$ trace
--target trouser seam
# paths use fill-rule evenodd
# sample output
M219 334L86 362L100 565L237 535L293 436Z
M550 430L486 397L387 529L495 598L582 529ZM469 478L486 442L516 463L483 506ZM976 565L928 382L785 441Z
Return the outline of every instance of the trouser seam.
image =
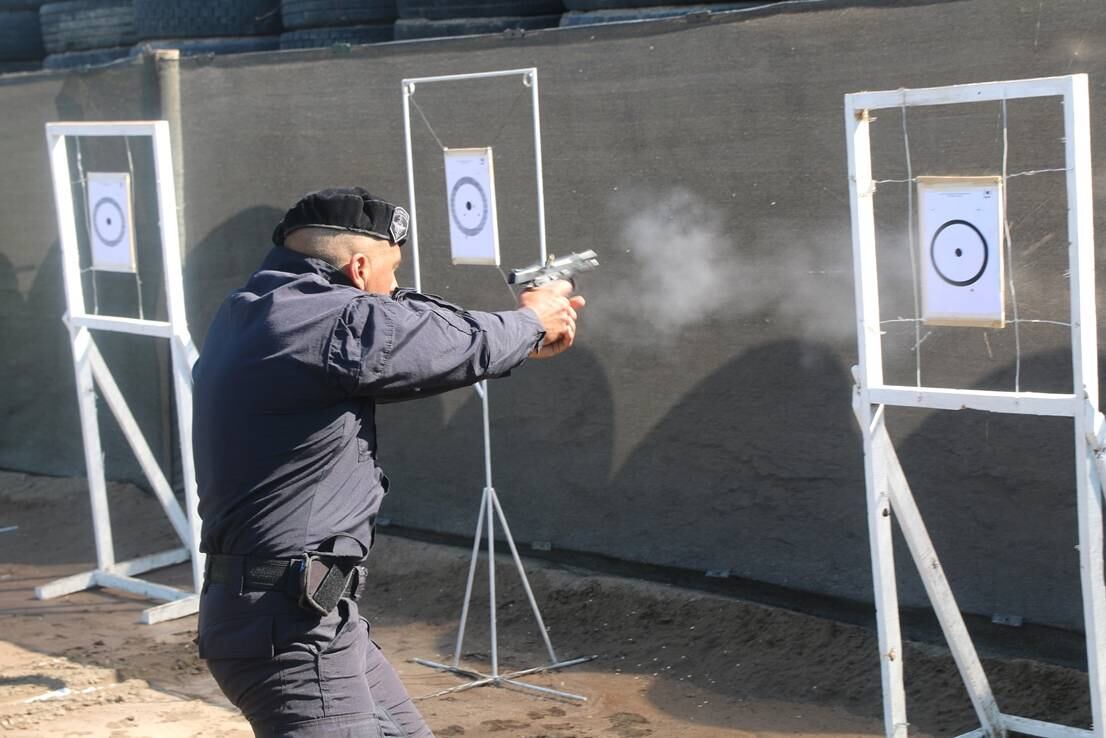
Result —
M326 680L323 673L323 652L320 648L314 655L315 661L315 674L319 692L320 698L322 716L327 717L331 716L332 712L332 707L329 703L326 684Z
M408 731L401 721L397 720L391 712L381 703L377 701L376 708L386 718L388 722L398 730L402 732L401 738L416 738L415 734Z

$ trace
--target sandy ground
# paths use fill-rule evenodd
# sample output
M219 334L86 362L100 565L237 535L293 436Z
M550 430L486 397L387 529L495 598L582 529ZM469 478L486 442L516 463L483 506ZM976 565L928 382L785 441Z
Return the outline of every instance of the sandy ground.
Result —
M717 738L796 736L847 738L882 735L876 640L870 630L736 600L528 560L526 565L559 657L596 654L594 661L556 673L526 677L529 682L586 695L586 704L557 701L506 688L481 688L418 702L437 735L500 738ZM137 616L149 603L118 592L94 590L47 601L33 599L34 586L91 568L94 552L84 481L0 473L0 530L18 526L0 534L0 732L14 736L60 736L248 738L249 726L221 695L194 652L195 616L150 626L137 625ZM469 551L383 535L374 554L372 588L363 608L373 622L373 637L384 647L414 696L421 697L465 681L412 663L415 656L447 662L452 655ZM1083 727L1090 725L1085 673L1025 660L986 660L999 703L1008 712ZM905 653L912 736L954 736L978 726L948 653L939 647L910 644ZM509 558L498 564L500 670L541 665L548 657ZM133 486L111 485L116 557L120 560L177 546L156 502ZM488 669L487 581L479 577L462 661L472 669ZM189 568L180 565L147 576L159 582L188 586Z

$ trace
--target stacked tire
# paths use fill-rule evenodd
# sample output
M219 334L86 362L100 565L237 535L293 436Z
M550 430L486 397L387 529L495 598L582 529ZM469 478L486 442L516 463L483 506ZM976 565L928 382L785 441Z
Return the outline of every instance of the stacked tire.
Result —
M41 0L0 0L0 74L41 69L41 61L45 53L42 42L40 22L38 10Z
M177 49L183 56L249 52L279 49L281 32L280 0L133 0L138 44L133 48L134 53L160 49Z
M561 27L644 20L655 20L683 16L695 13L707 13L741 9L750 7L750 2L704 3L699 0L658 0L654 2L647 0L563 0L567 10L560 22Z
M48 2L41 5L39 12L42 40L47 55L43 61L44 69L67 69L101 65L127 57L135 39L134 12L132 0L65 0L61 2Z
M394 29L398 40L494 33L515 30L529 30L558 26L564 7L562 0L396 0L399 18Z
M281 49L295 49L388 42L394 40L394 23L397 15L396 0L282 0L282 15L286 31L281 36Z

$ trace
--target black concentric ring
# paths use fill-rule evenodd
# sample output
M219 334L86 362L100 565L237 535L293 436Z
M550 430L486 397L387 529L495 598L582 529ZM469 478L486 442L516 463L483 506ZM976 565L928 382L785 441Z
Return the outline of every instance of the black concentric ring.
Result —
M475 236L483 230L488 220L489 208L488 198L482 187L473 177L465 176L455 182L450 194L450 214L458 229L468 236ZM477 226L473 227L465 226L457 216L456 207L456 197L460 188L467 184L473 186L481 196L483 203L481 220Z
M989 247L985 238L978 228L970 222L961 219L949 220L940 226L934 234L931 240L930 252L931 260L935 270L942 280L954 286L970 286L981 278L987 267L989 259ZM979 239L983 249L983 256L982 263L977 273L965 280L955 280L946 275L941 269L936 258L935 250L938 237L944 230L953 225L965 225L975 232Z

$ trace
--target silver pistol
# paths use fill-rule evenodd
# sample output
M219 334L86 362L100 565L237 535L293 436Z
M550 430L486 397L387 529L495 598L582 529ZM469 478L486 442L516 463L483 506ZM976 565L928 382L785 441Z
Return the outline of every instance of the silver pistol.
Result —
M564 257L556 258L552 256L545 262L522 268L512 270L508 277L508 283L512 285L518 285L526 289L536 288L557 280L566 280L572 282L575 276L579 273L596 269L599 265L596 253L591 250L578 253L573 253Z

